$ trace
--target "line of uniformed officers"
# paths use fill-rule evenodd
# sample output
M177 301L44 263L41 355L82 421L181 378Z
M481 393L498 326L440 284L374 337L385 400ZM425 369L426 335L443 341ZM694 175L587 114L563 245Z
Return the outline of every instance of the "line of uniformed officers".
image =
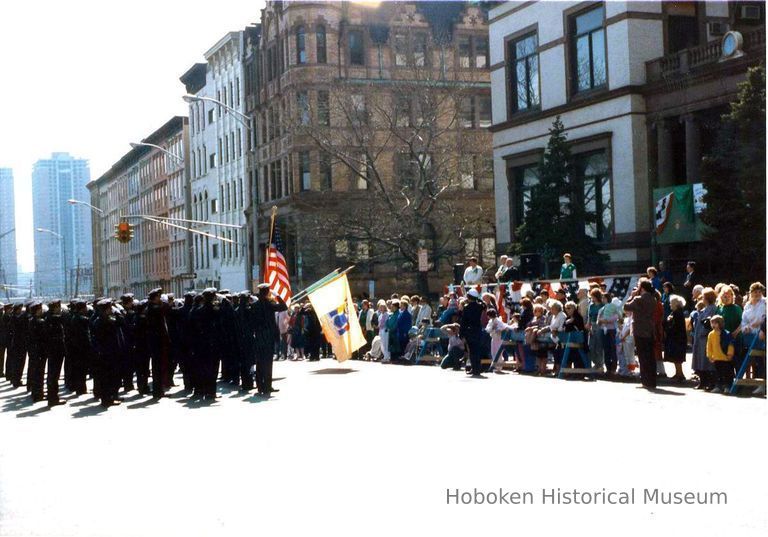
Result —
M265 396L278 390L272 388L272 366L275 343L280 338L275 313L288 309L284 301L271 293L268 285L262 283L256 296L246 291L236 294L209 288L198 294L189 291L182 301L158 288L151 291L146 300L136 300L131 293L122 295L118 301L103 297L92 304L73 299L65 309L59 299L48 302L47 311L42 302L3 305L0 317L0 373L16 388L23 386L23 374L26 366L26 388L35 402L46 399L50 406L64 403L59 396L59 382L63 368L65 389L79 395L87 393L86 378L93 378L93 394L105 407L121 403L119 391L129 392L137 388L140 393L160 399L173 386L176 369L181 370L185 390L195 399L215 400L217 378L240 387L241 392L253 390L255 380L258 393Z

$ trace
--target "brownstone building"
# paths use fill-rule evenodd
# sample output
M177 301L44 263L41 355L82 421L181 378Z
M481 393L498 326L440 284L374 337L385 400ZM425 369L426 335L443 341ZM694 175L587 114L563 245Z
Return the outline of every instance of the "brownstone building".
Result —
M190 239L188 232L177 227L170 227L145 219L130 217L126 220L134 226L134 238L127 243L121 243L114 239L115 226L129 215L143 215L184 219L189 212L189 180L185 163L188 152L188 124L186 118L175 116L129 151L104 174L88 184L91 195L90 204L104 212L94 216L92 223L94 271L94 293L98 296L103 295L116 297L125 292L135 293L137 297L144 297L152 288L161 287L167 292L181 293L192 286L192 282L184 279L191 272Z
M270 208L278 208L277 226L285 243L294 287L303 287L337 267L357 264L350 278L354 292L368 291L373 280L378 297L396 290L434 292L452 278L452 265L474 254L487 268L495 264L493 190L490 127L491 117L486 5L466 2L269 2L262 11L261 25L245 28L244 67L246 112L254 118L255 153L249 176L258 209L255 232L261 253L268 241ZM419 252L424 271L419 272Z

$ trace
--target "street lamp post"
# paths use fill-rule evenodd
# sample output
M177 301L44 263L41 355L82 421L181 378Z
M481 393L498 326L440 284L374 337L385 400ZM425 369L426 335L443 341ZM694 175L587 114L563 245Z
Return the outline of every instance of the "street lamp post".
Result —
M246 227L253 232L253 246L246 236L245 245L246 249L245 256L245 281L248 288L252 287L251 283L253 279L253 266L258 264L257 254L258 248L258 219L256 213L255 183L252 179L252 174L249 173L247 178L249 182L249 198L250 212L246 212ZM200 102L209 102L222 107L234 114L236 118L249 132L247 153L253 157L250 163L251 167L255 166L255 150L253 142L255 138L255 132L252 118L216 99L210 97L206 97L187 94L181 98L187 103ZM252 223L247 222L250 216Z
M104 295L108 294L108 276L107 259L105 243L107 239L106 226L106 222L100 222L99 229L103 229L104 239L99 238L101 244L100 249L101 253L103 270L102 271L103 289ZM104 211L101 209L85 201L73 199L68 199L67 202L72 205L79 205L87 207L101 216L104 216Z
M132 142L128 144L134 149L141 147L148 147L156 149L171 157L181 164L184 164L184 159L168 150L158 145L150 143L144 142Z
M15 231L15 228L11 228L11 229L7 231L0 234L0 241ZM2 264L2 258L0 255L0 276L5 280L6 275L3 269ZM5 289L6 293L6 299L10 300L10 293L8 288L6 285Z
M64 282L64 294L66 298L69 298L68 279L67 259L66 244L64 237L60 234L49 229L41 228L36 228L37 232L50 234L60 240L62 244L63 256Z

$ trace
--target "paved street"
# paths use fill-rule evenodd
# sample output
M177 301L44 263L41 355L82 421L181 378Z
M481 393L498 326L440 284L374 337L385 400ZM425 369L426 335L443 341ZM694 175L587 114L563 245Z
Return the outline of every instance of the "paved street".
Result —
M447 535L553 535L555 531L597 535L762 535L766 525L765 450L766 401L762 399L739 399L674 387L654 395L627 383L565 381L509 375L477 379L432 367L383 366L379 363L323 361L275 364L280 392L267 401L220 387L220 399L214 404L191 403L176 392L158 402L134 394L121 406L104 411L87 395L49 411L43 402L32 406L22 388L14 391L4 379L0 385L0 535L88 536L117 535ZM724 490L729 495L726 506L446 506L446 488L475 489L537 490L546 487L593 489L661 488L671 490Z

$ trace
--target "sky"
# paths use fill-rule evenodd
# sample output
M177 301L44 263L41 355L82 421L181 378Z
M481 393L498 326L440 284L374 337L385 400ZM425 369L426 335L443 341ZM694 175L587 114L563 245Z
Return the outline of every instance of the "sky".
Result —
M129 142L140 140L161 126L173 115L187 115L187 106L180 98L186 92L178 79L194 63L204 61L203 54L229 31L240 30L249 24L258 22L264 0L219 0L215 2L195 0L65 0L3 1L0 17L0 102L3 106L0 122L0 167L13 168L16 202L17 256L22 271L33 271L34 265L31 184L31 173L34 162L57 152L65 152L90 161L91 178L97 178L130 149Z

